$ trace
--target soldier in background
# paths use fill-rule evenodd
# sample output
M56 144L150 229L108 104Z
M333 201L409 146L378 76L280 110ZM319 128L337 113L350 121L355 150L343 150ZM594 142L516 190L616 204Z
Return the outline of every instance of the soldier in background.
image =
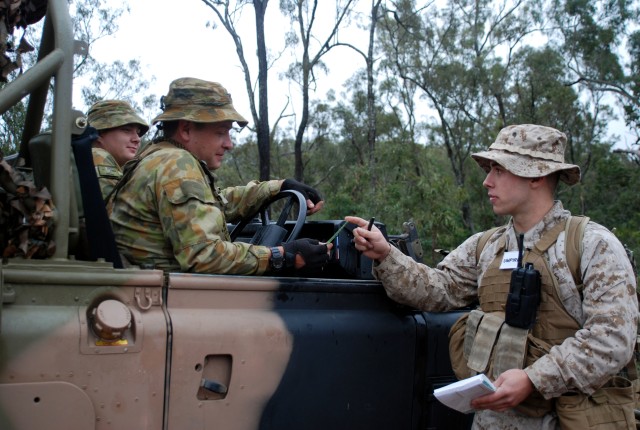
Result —
M493 231L484 245L478 246L484 232L471 236L434 268L415 262L390 245L377 228L367 231L367 221L357 217L346 217L346 221L359 225L354 231L356 248L375 261L374 274L383 284L389 296L396 301L427 311L445 311L479 303L479 309L472 311L456 323L450 332L452 365L459 379L484 372L495 382L497 392L473 400L475 429L485 429L624 428L635 428L633 409L637 380L633 355L636 338L638 311L635 276L622 244L603 226L590 221L585 226L577 281L571 273L565 247L568 235L566 227L571 215L554 196L559 179L572 186L580 180L579 166L564 163L565 134L552 128L529 124L504 127L489 150L471 155L488 174L483 183L496 215L511 217L507 225ZM509 322L508 295L516 293L510 286L513 267L506 262L517 253L520 233L523 237L524 262L532 262L541 286L539 306L534 304L532 326L518 327Z
M138 150L143 135L149 130L149 126L133 109L128 102L117 100L103 100L92 105L87 114L89 125L97 130L99 135L92 148L93 159L103 198L105 200L122 175L121 167L128 161L134 158Z
M234 122L243 128L248 122L233 107L231 96L220 84L193 78L181 78L171 82L168 94L161 99L163 112L152 121L162 130L162 135L145 148L141 154L125 166L124 177L114 194L110 217L119 249L130 263L172 271L229 274L261 274L268 270L277 271L284 267L316 267L328 262L330 246L311 239L300 239L272 248L231 241L227 228L227 220L233 222L257 212L263 203L285 189L298 190L306 196L308 213L312 214L321 209L324 203L319 193L311 187L291 179L259 182L254 180L246 185L221 189L215 186L215 179L210 171L220 168L225 152L234 147L229 134Z

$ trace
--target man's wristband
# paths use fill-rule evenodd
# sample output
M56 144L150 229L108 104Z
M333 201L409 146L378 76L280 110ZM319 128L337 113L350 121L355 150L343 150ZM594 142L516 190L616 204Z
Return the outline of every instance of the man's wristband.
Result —
M271 252L270 263L272 270L277 271L281 270L284 266L284 258L278 247L273 247L269 249L272 251Z

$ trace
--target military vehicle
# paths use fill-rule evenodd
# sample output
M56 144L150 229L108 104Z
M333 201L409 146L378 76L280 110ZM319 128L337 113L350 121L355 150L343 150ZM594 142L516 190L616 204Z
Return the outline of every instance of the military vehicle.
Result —
M388 299L380 283L371 278L371 262L354 250L349 226L338 233L332 263L316 272L252 277L161 272L148 268L122 268L98 187L90 154L91 132L82 113L71 110L73 55L85 48L74 40L66 0L49 0L47 10L41 10L45 24L37 63L0 90L0 112L30 96L19 153L4 158L1 176L3 260L0 271L0 429L136 429L170 430L207 429L409 429L468 428L471 418L448 409L432 397L433 389L455 381L448 357L448 330L460 313L431 314L404 307ZM237 240L248 240L274 225L290 234L326 240L341 228L343 221L305 221L303 211L292 220L270 222L265 208L261 223L248 219L236 234ZM388 239L416 258L421 258L414 227L408 222L404 232ZM48 90L53 82L53 115L51 131L40 133ZM295 209L295 197L285 195L285 199ZM31 188L24 178L34 178ZM3 9L5 23L8 9Z

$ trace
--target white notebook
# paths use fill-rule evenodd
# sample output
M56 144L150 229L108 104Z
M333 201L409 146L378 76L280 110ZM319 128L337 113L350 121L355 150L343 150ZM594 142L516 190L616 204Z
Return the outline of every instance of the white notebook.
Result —
M496 388L486 375L479 374L469 378L464 379L440 388L434 390L434 394L437 399L444 404L449 407L464 413L469 413L474 411L470 404L472 400L478 397L495 392Z

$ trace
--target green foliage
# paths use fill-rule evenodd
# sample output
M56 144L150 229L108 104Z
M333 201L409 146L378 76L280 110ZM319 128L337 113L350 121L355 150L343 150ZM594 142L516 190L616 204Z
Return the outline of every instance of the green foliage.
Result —
M81 2L69 0L69 6L74 32L74 38L88 44L87 55L74 57L74 70L75 90L81 94L86 109L97 100L111 98L127 100L139 111L157 105L155 96L145 94L154 78L145 79L140 73L140 60L118 61L108 64L99 63L90 53L92 44L101 39L113 35L118 29L117 20L129 9L125 1L90 0ZM20 141L25 118L27 97L2 115L0 119L0 141L4 154L15 152ZM32 46L39 46L44 19L26 28L25 32ZM37 50L22 55L25 71L37 61ZM51 97L48 97L45 116L41 129L45 130L50 127ZM18 72L14 72L10 77L10 81L18 77ZM87 82L84 86L80 82Z
M640 187L640 170L637 166L624 156L611 153L606 146L599 145L596 150L602 154L593 165L589 179L583 185L584 213L597 222L616 232L617 236L634 251L636 255L640 255L640 195L637 191ZM579 212L575 204L569 209Z
M638 92L638 34L637 25L640 14L640 3L636 0L553 0L547 14L553 24L547 33L552 41L564 55L566 67L570 74L569 85L580 87L581 91L612 95L616 97L625 114L627 124L635 135L639 135L637 118L640 107L640 100Z
M452 249L473 233L507 222L494 214L482 184L485 174L470 157L473 152L487 148L504 125L518 123L537 123L555 127L568 134L567 162L580 165L583 175L581 183L571 188L561 186L557 194L568 210L586 214L615 233L640 256L640 169L631 157L613 153L605 132L614 118L610 100L602 94L615 94L630 128L637 133L640 115L640 31L625 28L638 19L638 1L550 0L541 2L529 0L510 3L463 1L425 2L402 0L386 3L387 10L376 28L374 61L375 142L369 139L367 74L357 69L341 93L314 100L313 79L309 80L308 118L302 128L297 116L271 132L271 178L293 178L301 162L305 182L318 188L325 196L325 208L313 219L341 219L347 215L373 217L386 224L388 233L401 234L403 222L411 220L416 224L429 265L441 259L432 249ZM140 63L135 59L102 66L89 56L76 59L77 74L90 82L80 91L87 106L103 97L127 99L139 107L155 105L153 96L139 102L149 84L136 72ZM236 136L235 147L215 173L221 186L244 184L260 176L256 136L247 130ZM115 31L117 18L127 6L113 8L105 0L93 0L77 5L76 29L84 32L76 37L91 43ZM3 152L16 148L24 118L24 106L20 104L2 117L0 132ZM280 6L288 17L311 12L303 8L320 2L280 1ZM303 56L299 54L300 63L294 63L284 77L303 85ZM304 42L293 26L283 31L290 49ZM322 39L315 30L307 35L316 53L326 52L314 43ZM314 64L314 73L329 72L318 55ZM327 44L350 42L335 35ZM335 11L351 2L337 3Z
M19 147L26 114L26 106L24 102L19 102L13 106L7 111L0 116L0 153L5 156L16 153ZM1 89L6 84L0 84Z
M252 139L246 139L240 140L236 134L236 139L234 147L232 151L226 154L222 165L214 174L220 181L221 187L245 184L259 177L258 168L258 154L257 143Z
M613 111L602 95L616 86L637 99L626 98L626 119L638 127L637 93L640 37L638 32L627 35L629 62L624 64L617 48L625 37L624 25L636 14L637 2L601 2L577 0L540 2L528 1L512 3L512 8L497 8L497 2L456 1L440 4L403 0L387 3L389 9L380 24L376 40L379 60L376 71L376 141L372 148L368 140L366 75L357 70L340 96L312 102L303 145L305 181L317 187L326 197L326 206L314 219L341 219L346 215L373 217L386 224L388 233L401 234L403 222L413 220L421 237L427 264L436 264L441 258L433 249L452 249L473 233L507 222L494 214L482 184L485 174L469 155L490 145L502 126L517 123L537 123L555 127L568 134L567 162L581 165L582 182L573 187L559 186L558 197L573 214L585 213L614 232L640 256L640 170L633 158L611 152L612 143L605 138L608 124L614 119ZM251 178L257 164L255 144L249 141L237 147L218 174L227 182L242 183ZM272 145L272 177L291 177L294 171L294 124L277 135ZM532 35L537 42L543 33L549 42L530 45L524 41Z
M623 106L625 113L627 125L636 130L640 130L640 107L638 101L640 98L640 29L631 34L629 40L629 52L630 56L629 69L630 67L629 82L631 100L625 102ZM637 134L638 139L636 143L640 142L640 133Z

